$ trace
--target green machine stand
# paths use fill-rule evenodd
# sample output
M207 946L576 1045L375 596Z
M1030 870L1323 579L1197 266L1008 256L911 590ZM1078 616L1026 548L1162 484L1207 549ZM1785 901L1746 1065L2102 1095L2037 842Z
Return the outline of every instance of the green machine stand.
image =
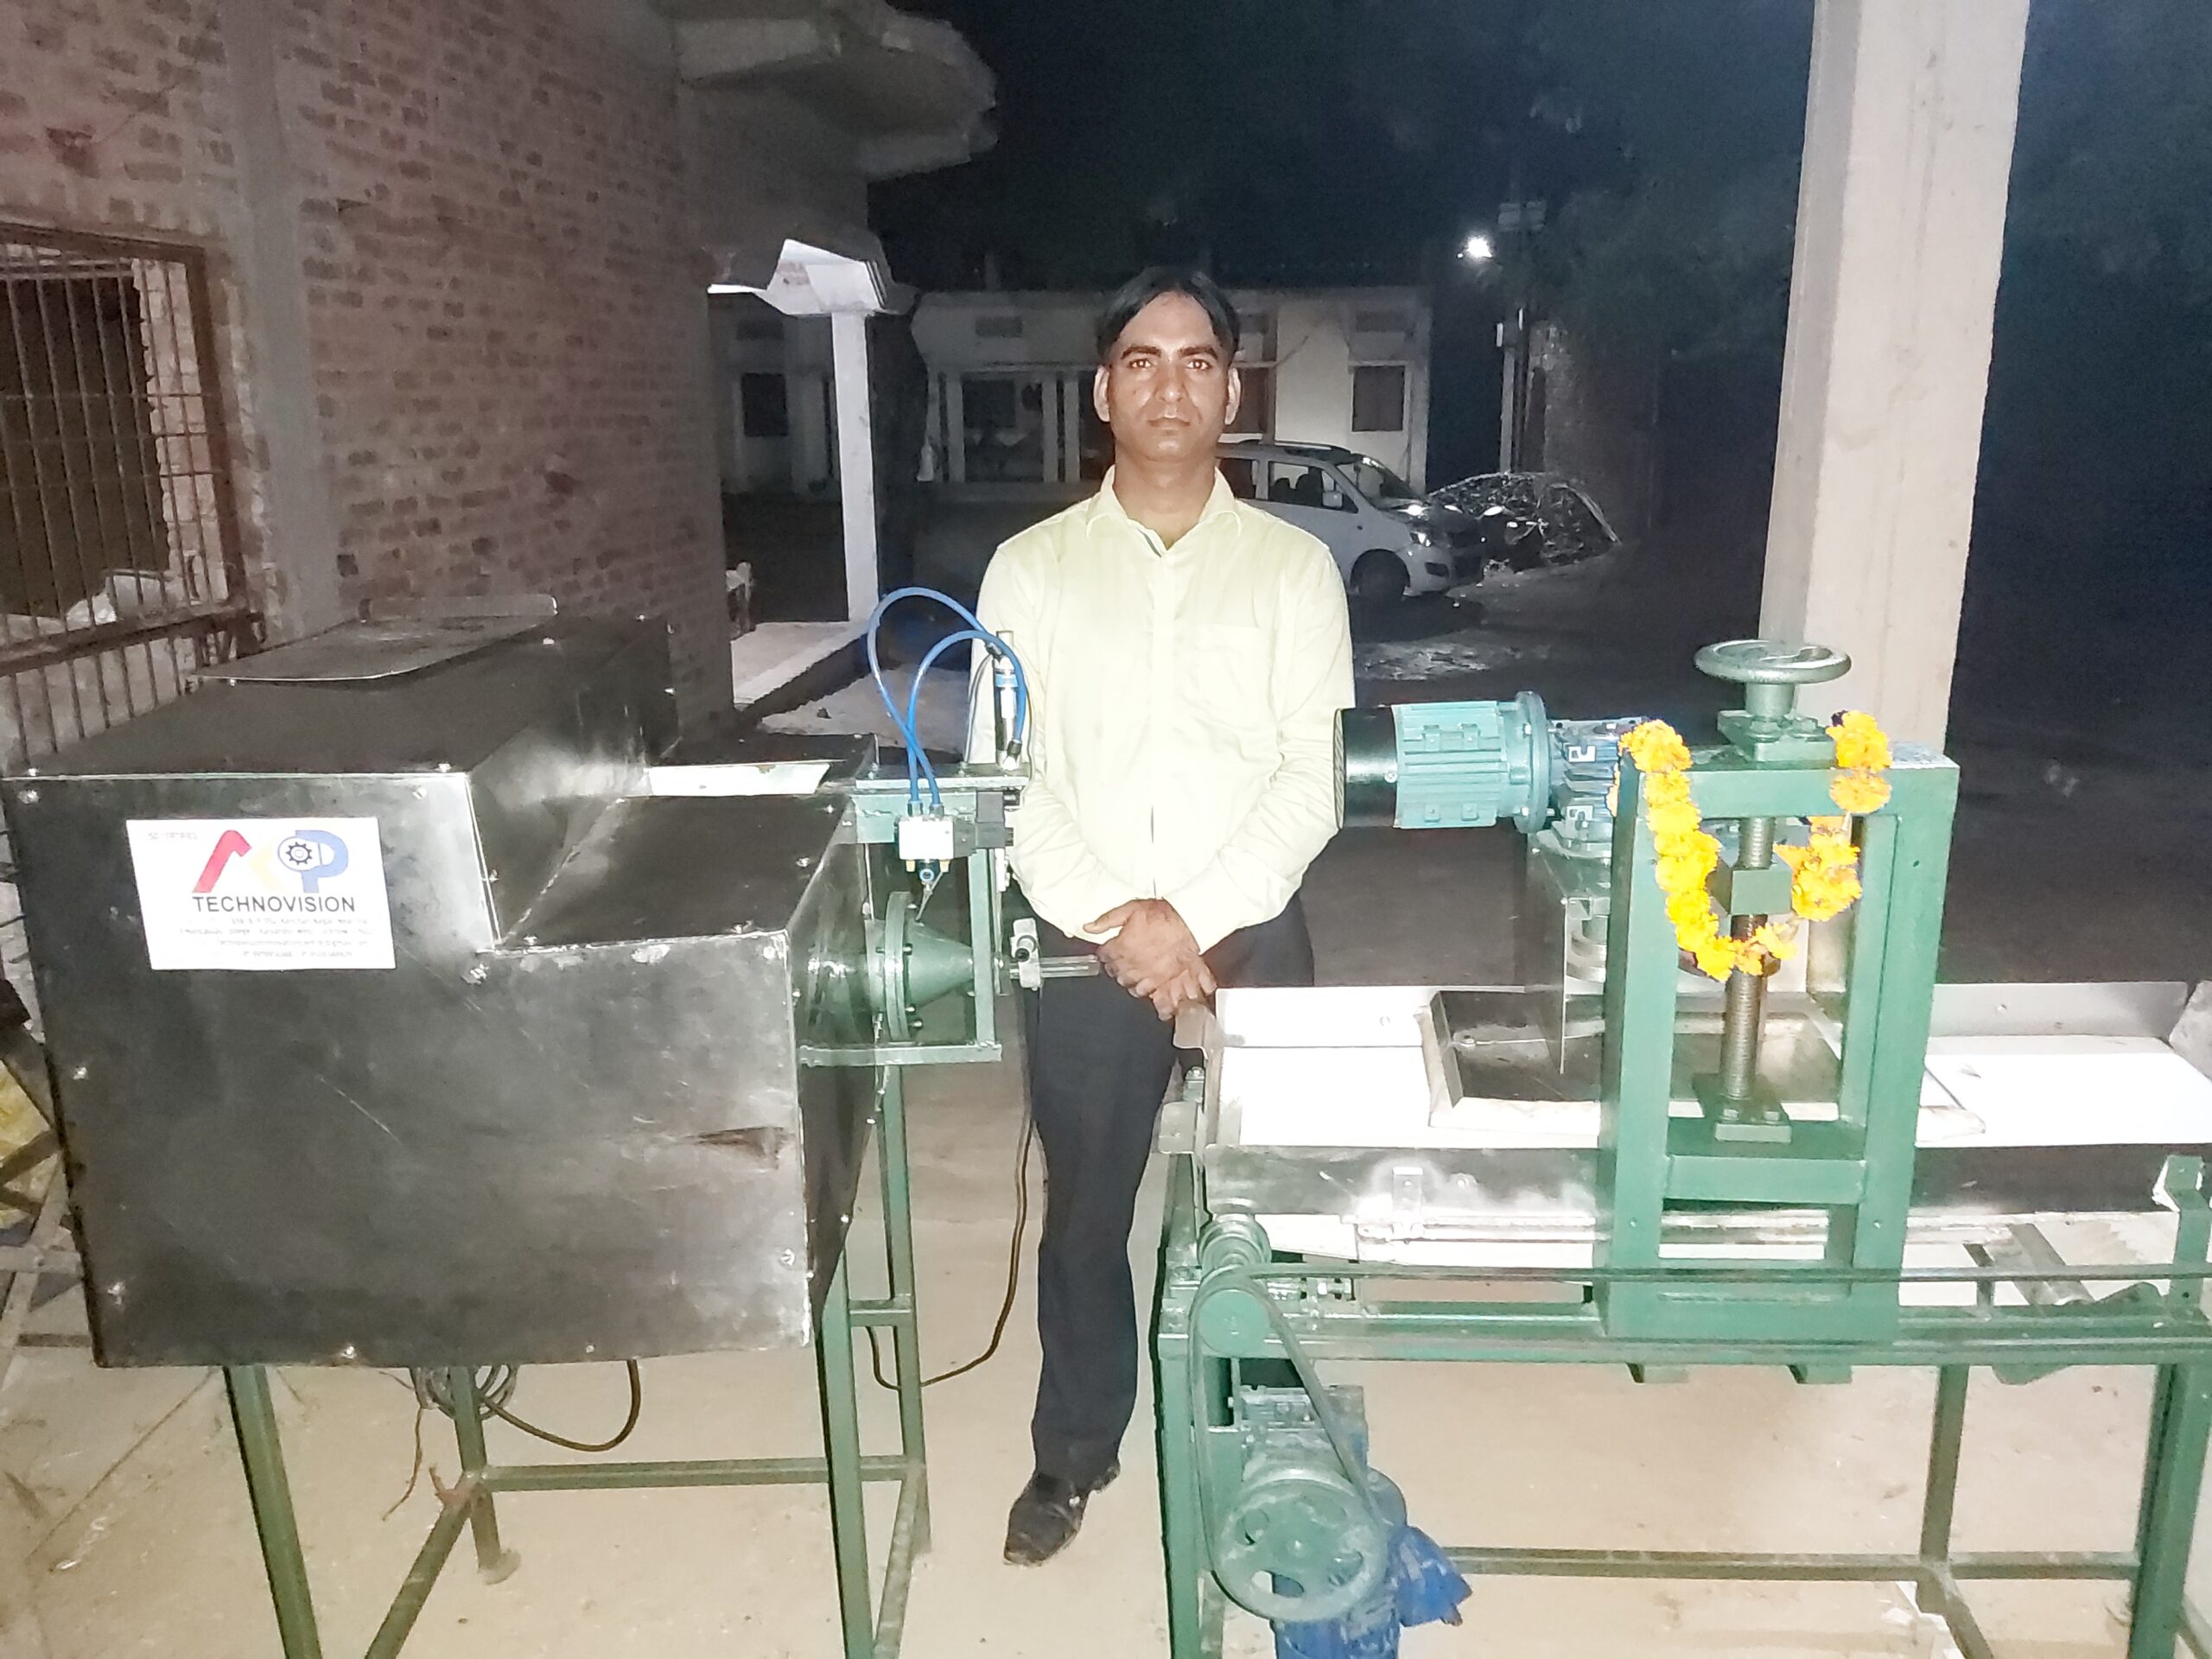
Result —
M365 1659L391 1659L400 1653L465 1529L471 1535L478 1570L488 1583L506 1580L520 1559L504 1546L496 1500L511 1493L721 1486L827 1486L840 1619L837 1650L847 1659L897 1659L912 1567L931 1541L903 1092L899 1071L881 1073L876 1130L884 1217L887 1296L853 1298L842 1256L828 1283L815 1344L823 1434L822 1456L502 1465L490 1461L474 1370L456 1367L441 1373L441 1397L451 1406L461 1478L441 1491L441 1510L365 1649ZM226 1367L229 1399L285 1659L321 1659L323 1649L265 1366ZM873 1326L891 1332L900 1428L897 1452L867 1455L861 1446L854 1336ZM873 1597L863 1491L870 1482L897 1482L899 1497L880 1576L880 1597Z
M1795 1120L1759 1072L1764 979L1740 969L1730 976L1718 1033L1684 1033L1677 1016L1680 959L1643 806L1644 777L1632 766L1621 768L1608 951L1599 1183L1605 1196L1601 1266L1656 1268L1669 1207L1689 1204L1825 1211L1827 1265L1891 1273L1902 1266L1957 776L1955 765L1932 752L1905 748L1889 773L1891 800L1859 821L1863 894L1852 921L1839 1062L1822 1091L1834 1108L1832 1121ZM1849 662L1836 652L1742 640L1701 652L1700 667L1745 690L1746 706L1720 718L1728 746L1697 753L1692 775L1700 813L1736 827L1736 851L1711 883L1738 934L1789 906L1789 872L1773 855L1778 825L1839 812L1829 797L1834 747L1819 722L1795 713L1797 688L1837 678ZM1598 1302L1608 1329L1621 1335L1877 1336L1896 1326L1895 1282L1793 1283L1785 1268L1749 1282L1690 1285L1619 1281L1601 1287ZM1670 1113L1686 1075L1704 1115L1688 1119Z
M1856 821L1864 896L1831 927L1848 933L1840 970L1768 1008L1769 985L1748 976L1690 1000L1634 767L1623 766L1612 825L1599 1043L1586 1092L1556 1065L1504 1102L1587 1100L1598 1139L1547 1150L1356 1138L1382 1106L1361 1098L1341 1145L1323 1144L1309 1116L1292 1142L1254 1139L1252 1101L1224 1083L1243 1039L1222 1035L1161 1122L1171 1172L1153 1332L1170 1642L1173 1659L1217 1659L1230 1605L1274 1622L1334 1620L1372 1594L1400 1515L1366 1469L1357 1389L1323 1382L1318 1368L1347 1361L1619 1365L1643 1381L1717 1365L1785 1368L1804 1382L1840 1381L1864 1365L1927 1369L1934 1382L1917 1532L1885 1549L1830 1553L1594 1548L1484 1543L1446 1552L1476 1588L1462 1613L1478 1633L1486 1576L1904 1584L1967 1659L1994 1656L1967 1593L1986 1581L2108 1580L2129 1586L2128 1659L2212 1656L2212 1635L2183 1592L2212 1424L2212 1326L2202 1306L2212 1224L2202 1143L2027 1148L2041 1179L2020 1200L2031 1216L2161 1209L2175 1217L2171 1255L2069 1263L2027 1226L2046 1254L1953 1245L1940 1263L1907 1258L1908 1226L1980 1214L2000 1201L1977 1180L2016 1166L1916 1147L1934 1007L2001 1007L2012 988L1942 988L1935 975L1957 771L1936 753L1899 746L1885 805ZM2074 1365L2143 1366L2156 1374L2133 1536L2104 1551L1964 1551L1953 1536L1970 1384L2019 1382ZM1700 664L1743 692L1689 772L1696 806L1726 851L1712 891L1745 930L1790 902L1773 849L1809 817L1833 817L1834 744L1795 700L1847 665L1820 649L1748 640L1707 650ZM1368 823L1543 825L1541 713L1506 704L1346 717L1346 817ZM1452 1240L1508 1211L1507 1231L1543 1201L1589 1228L1583 1264L1280 1249L1268 1233L1274 1215L1339 1227L1333 1237ZM1310 1020L1274 1002L1255 1020L1323 1046L1327 990L1259 994L1314 999ZM1548 1036L1534 1015L1524 1029L1488 1033L1514 1052L1543 1053ZM1371 1001L1357 1004L1346 1050L1378 1042ZM1258 1386L1287 1358L1299 1369L1300 1389ZM1533 986L1486 990L1490 1009L1537 996ZM2058 1167L2078 1178L2069 1198L2044 1202ZM1426 1235L1424 1205L1459 1203ZM2125 1172L2082 1193L2099 1160ZM1389 765L1391 738L1418 766Z

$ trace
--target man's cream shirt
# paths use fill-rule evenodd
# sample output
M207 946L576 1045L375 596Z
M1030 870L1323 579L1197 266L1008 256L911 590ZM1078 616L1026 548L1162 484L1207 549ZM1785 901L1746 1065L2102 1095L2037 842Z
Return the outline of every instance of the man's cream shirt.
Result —
M1037 913L1071 937L1116 906L1137 898L1166 898L1207 950L1230 931L1279 915L1337 826L1334 715L1354 701L1345 588L1332 557L1319 539L1235 497L1219 477L1199 522L1170 548L1122 510L1109 474L1097 495L1011 538L997 550L981 588L979 617L1020 657L1028 677L1031 783L1014 820L1013 869Z

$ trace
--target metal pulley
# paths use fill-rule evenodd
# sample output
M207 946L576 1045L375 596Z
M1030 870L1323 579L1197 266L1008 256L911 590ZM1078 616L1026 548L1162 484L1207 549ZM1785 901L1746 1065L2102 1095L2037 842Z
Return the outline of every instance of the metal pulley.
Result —
M1247 1611L1274 1623L1306 1624L1338 1619L1374 1596L1391 1570L1391 1546L1407 1516L1403 1497L1393 1482L1373 1470L1365 1470L1366 1493L1359 1493L1333 1461L1263 1461L1249 1471L1215 1533L1213 1569L1225 1595Z

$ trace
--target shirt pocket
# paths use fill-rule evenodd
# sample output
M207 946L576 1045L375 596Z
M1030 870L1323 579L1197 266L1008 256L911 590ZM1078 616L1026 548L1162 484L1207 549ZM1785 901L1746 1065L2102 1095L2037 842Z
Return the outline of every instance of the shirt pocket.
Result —
M1272 734L1274 721L1269 681L1270 661L1268 638L1260 628L1239 624L1201 623L1195 631L1195 657L1190 665L1192 707L1205 722L1232 739L1265 738Z

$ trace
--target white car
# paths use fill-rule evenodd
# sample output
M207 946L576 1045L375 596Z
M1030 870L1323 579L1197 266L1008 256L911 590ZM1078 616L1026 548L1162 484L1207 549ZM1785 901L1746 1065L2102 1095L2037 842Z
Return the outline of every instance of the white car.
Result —
M1365 604L1385 604L1409 593L1436 593L1479 581L1484 568L1478 527L1467 515L1426 502L1383 464L1353 451L1333 446L1293 443L1232 442L1220 447L1221 468L1233 493L1318 537L1330 550L1354 600Z

